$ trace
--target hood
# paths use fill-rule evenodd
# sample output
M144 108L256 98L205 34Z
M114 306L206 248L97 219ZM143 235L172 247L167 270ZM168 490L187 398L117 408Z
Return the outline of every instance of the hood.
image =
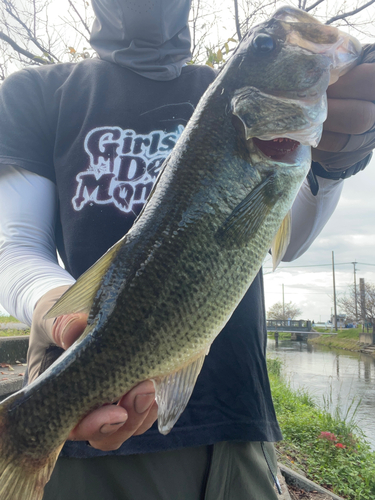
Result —
M96 17L93 25L90 42L94 49L102 59L124 66L145 77L156 80L172 80L180 75L182 66L191 59L190 44L190 34L188 26L188 19L191 0L91 0Z

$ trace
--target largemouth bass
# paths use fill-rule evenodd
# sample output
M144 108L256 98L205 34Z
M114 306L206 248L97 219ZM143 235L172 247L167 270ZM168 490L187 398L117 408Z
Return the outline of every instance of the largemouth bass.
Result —
M153 379L156 389L159 431L168 433L185 407L210 346L225 325L258 272L270 247L276 267L289 242L290 220L288 213L310 166L310 146L318 143L326 113L326 90L328 85L355 64L362 50L357 40L333 28L322 25L307 14L291 8L285 8L246 34L230 60L204 95L189 123L171 154L144 208L131 230L82 276L49 312L49 317L83 311L89 314L87 327L80 339L53 365L33 383L10 397L0 405L0 500L40 500L59 453L71 429L89 412L103 404L115 401L142 380Z

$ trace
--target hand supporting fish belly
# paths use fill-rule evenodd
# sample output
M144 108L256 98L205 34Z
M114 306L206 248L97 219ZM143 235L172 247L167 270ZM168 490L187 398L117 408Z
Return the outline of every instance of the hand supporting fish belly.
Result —
M264 23L252 29L242 40L233 56L204 95L184 132L167 161L162 174L132 229L80 278L49 312L49 318L80 311L88 314L88 325L81 337L45 372L33 383L0 404L0 500L40 500L59 453L72 428L89 412L105 403L111 403L142 381L152 378L157 391L159 431L168 433L186 406L209 348L230 317L256 275L270 247L276 267L288 245L290 228L288 212L310 167L310 147L318 142L326 114L326 90L329 84L355 64L362 50L356 40L334 28L322 25L306 13L285 7Z

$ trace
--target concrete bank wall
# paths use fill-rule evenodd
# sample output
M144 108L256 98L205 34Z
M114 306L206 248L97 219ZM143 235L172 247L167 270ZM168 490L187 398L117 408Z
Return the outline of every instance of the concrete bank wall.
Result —
M29 336L17 336L13 337L0 337L0 363L4 363L13 364L17 361L24 363L26 362L26 358L29 341Z

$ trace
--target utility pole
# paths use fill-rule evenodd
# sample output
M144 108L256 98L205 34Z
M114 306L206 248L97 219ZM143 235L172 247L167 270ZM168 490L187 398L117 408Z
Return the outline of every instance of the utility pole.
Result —
M355 319L357 323L358 321L358 311L357 296L356 279L356 262L357 261L353 262L352 263L354 267L354 285L355 303Z
M285 319L285 308L284 293L284 284L282 284L282 298L283 314L283 319Z
M364 278L360 278L360 290L361 310L361 314L363 323L363 327L362 332L364 332L365 325L366 321L366 308L365 289L365 280Z
M335 329L336 333L338 331L337 324L337 312L336 295L335 276L334 257L334 251L332 251L332 264L333 282L333 286L334 304L334 309L335 325Z

